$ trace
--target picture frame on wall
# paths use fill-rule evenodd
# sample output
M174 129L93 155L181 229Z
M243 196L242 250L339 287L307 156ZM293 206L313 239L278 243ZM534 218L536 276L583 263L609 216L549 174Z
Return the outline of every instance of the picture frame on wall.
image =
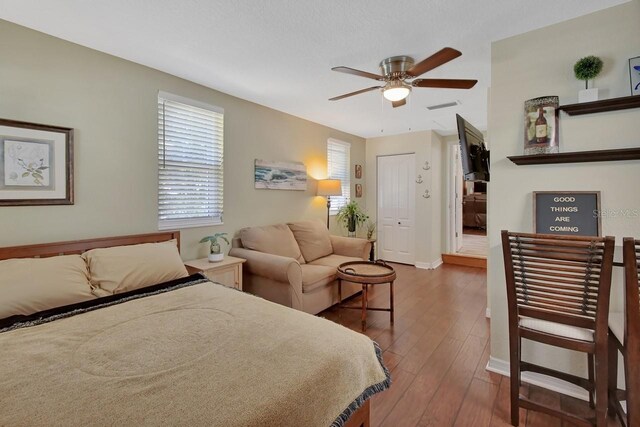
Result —
M31 123L5 119L0 119L0 206L70 205L74 204L74 176L73 128Z
M307 175L306 166L301 162L273 161L259 159L255 159L254 166L254 185L255 189L279 190L286 190L305 191L307 188Z
M355 178L357 179L361 179L362 177L362 165L356 164L355 167Z
M630 83L631 91L631 95L640 95L640 56L632 58L630 58L629 61Z
M361 198L362 196L362 184L356 184L355 187L355 197L357 198Z
M525 101L524 106L524 154L529 155L559 153L558 109L559 105L559 96L544 96Z
M533 191L533 233L563 235L586 236L602 236L601 191Z

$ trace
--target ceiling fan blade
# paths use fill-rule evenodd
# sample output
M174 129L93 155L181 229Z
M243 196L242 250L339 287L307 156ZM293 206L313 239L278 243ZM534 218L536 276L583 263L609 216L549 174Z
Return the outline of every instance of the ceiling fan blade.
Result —
M445 47L436 53L422 61L416 64L405 73L410 76L417 77L458 57L462 54L460 51L449 47Z
M329 101L334 101L349 97L363 93L371 91L376 89L380 89L383 87L379 86L373 86L375 87L371 87L353 92L338 96L329 99Z
M402 106L406 104L406 98L398 101L392 101L392 105L394 109L395 108Z
M384 77L383 76L367 72L355 69L348 67L341 66L337 67L333 67L332 70L335 71L344 73L358 76L368 78L375 80L383 81Z
M467 89L473 88L477 82L477 80L457 79L418 79L411 82L412 86L416 87L437 88Z

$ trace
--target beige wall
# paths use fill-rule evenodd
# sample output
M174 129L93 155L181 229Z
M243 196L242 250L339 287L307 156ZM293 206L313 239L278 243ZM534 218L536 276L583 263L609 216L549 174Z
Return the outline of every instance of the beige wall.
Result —
M416 169L416 176L422 174L423 184L416 184L415 201L416 266L427 268L440 260L442 252L444 222L442 216L442 199L444 195L442 174L444 173L441 137L434 132L428 131L420 131L390 136L386 136L366 139L366 188L376 189L377 173L377 156L415 153ZM376 218L377 196L375 190L366 192L366 205L372 218ZM421 196L427 188L432 197L427 199ZM430 163L431 169L427 171L422 169L426 160Z
M491 352L493 357L508 361L508 341L505 284L500 242L500 229L532 232L532 191L551 190L601 190L603 210L640 209L640 192L636 190L640 177L640 163L635 161L527 166L516 166L505 157L523 154L523 101L543 95L559 95L561 104L577 102L577 93L584 85L573 77L573 64L581 57L591 54L600 56L604 61L604 72L595 82L603 97L629 96L628 58L639 55L640 26L640 2L635 0L626 4L494 43L492 47L492 80L489 131L491 142L491 182L489 186L489 237L490 251L488 277L491 312ZM640 109L571 117L560 114L560 149L564 152L640 146L639 125ZM524 357L558 369L567 369L577 373L584 373L584 358L540 345L525 345ZM614 235L618 240L625 236L640 236L640 217L604 217L602 222L604 235ZM615 269L614 291L618 296L613 307L619 309L620 281L619 269Z
M185 259L206 256L206 247L197 243L200 237L218 231L233 233L241 227L307 218L325 218L325 200L315 196L315 181L310 180L307 192L260 190L253 189L253 162L255 158L278 160L304 161L312 178L324 178L326 174L326 140L331 137L351 143L351 162L365 164L365 145L363 139L242 100L179 78L0 20L0 104L0 117L25 121L71 127L75 129L75 156L76 202L74 206L0 207L0 246L14 245L157 231L157 92L161 90L219 106L225 108L225 175L224 226L183 229L182 253Z

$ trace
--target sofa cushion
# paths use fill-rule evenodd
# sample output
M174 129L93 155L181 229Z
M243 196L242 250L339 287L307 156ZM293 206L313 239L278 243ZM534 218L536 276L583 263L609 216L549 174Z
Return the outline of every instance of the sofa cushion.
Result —
M361 258L351 257L340 255L333 254L328 256L320 258L310 263L310 264L314 265L318 265L332 267L335 269L340 265L347 262L358 261L362 262L363 260Z
M288 224L300 248L302 255L307 262L311 262L319 258L333 254L333 249L329 232L323 221L301 221Z
M302 275L302 287L303 293L311 292L319 288L324 287L332 283L336 277L336 268L326 266L305 264L306 265L301 265Z
M245 228L240 231L240 236L243 247L249 249L257 251L296 259L301 263L304 263L304 259L292 232L286 224L278 224L276 225L262 226Z

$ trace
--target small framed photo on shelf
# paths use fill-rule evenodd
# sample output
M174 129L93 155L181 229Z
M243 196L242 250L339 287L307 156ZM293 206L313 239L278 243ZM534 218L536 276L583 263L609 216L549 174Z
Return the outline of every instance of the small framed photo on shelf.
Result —
M629 61L630 82L631 86L631 95L640 95L640 56L632 58L630 58Z
M533 216L535 233L564 235L587 236L602 236L602 218L600 200L602 194L598 191L533 191Z
M546 96L525 101L524 106L524 155L559 153L559 148L558 116L559 96Z
M64 205L74 204L73 183L73 129L64 127L37 124L4 119L0 119L0 206Z

